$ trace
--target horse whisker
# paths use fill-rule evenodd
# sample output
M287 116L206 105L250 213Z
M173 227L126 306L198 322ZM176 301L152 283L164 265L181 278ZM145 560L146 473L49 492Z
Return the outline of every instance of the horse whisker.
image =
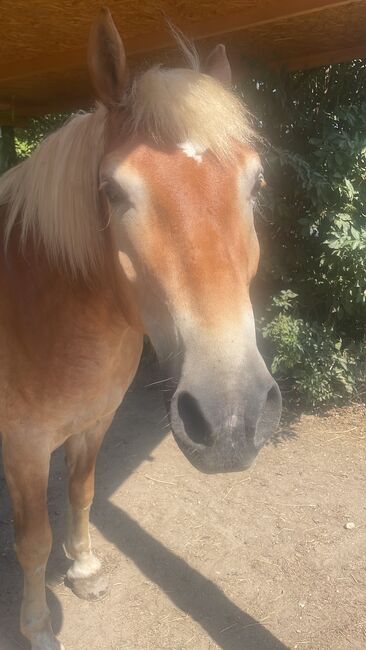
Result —
M175 378L173 377L169 377L169 378L158 380L150 383L144 386L144 388L150 387L154 385L160 384L171 380Z

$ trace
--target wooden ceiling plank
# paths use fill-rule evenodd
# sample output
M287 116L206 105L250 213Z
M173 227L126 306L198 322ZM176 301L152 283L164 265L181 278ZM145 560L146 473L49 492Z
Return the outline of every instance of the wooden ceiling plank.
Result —
M288 19L319 12L330 9L363 2L363 0L274 0L266 5L256 6L248 9L215 18L206 18L204 24L200 24L198 28L193 25L189 26L190 31L188 35L198 39L247 29L281 21Z
M266 5L255 6L225 16L207 17L204 22L187 24L182 26L188 36L198 40L212 36L231 33L283 20L326 10L331 8L357 4L364 0L296 0L273 0ZM48 73L86 68L86 44L84 48L77 50L15 62L12 66L8 63L0 65L0 84L19 78L30 77L38 73ZM168 30L165 28L160 31L131 38L124 38L127 53L132 57L169 47L175 47ZM114 16L118 26L118 13Z

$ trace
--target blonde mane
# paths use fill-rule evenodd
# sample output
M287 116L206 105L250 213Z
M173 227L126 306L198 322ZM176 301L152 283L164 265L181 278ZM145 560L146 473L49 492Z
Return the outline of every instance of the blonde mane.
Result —
M249 144L253 142L255 137L250 124L248 112L240 99L220 83L210 76L191 69L167 69L156 66L141 75L134 83L127 102L129 109L131 131L145 134L158 145L175 145L188 141L193 142L201 151L210 150L220 161L229 161L235 150L235 142Z
M102 241L99 222L99 167L104 151L105 109L99 108L94 113L75 116L61 128L43 141L29 158L0 177L0 205L6 205L5 246L7 244L15 224L19 222L21 244L24 245L30 235L36 243L42 243L50 262L66 269L74 275L80 272L85 278L101 261Z
M42 243L50 261L75 275L81 273L85 278L102 263L103 234L99 211L99 168L105 150L104 136L107 113L105 108L99 107L95 112L74 117L60 129L42 142L29 159L7 172L0 180L0 205L6 205L5 246L16 223L20 224L20 236L23 246L29 236L33 236L35 242ZM211 150L221 161L229 161L235 142L251 143L253 136L246 109L237 97L212 78L193 69L169 69L153 67L138 77L121 105L121 123L127 136L138 133L160 146L177 145L186 141L192 142L202 150Z

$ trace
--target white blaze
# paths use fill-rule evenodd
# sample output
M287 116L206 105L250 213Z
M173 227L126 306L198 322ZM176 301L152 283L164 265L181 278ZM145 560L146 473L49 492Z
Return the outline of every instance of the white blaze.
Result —
M178 144L178 148L182 150L185 154L188 157L193 158L196 162L201 163L202 163L202 155L204 152L204 150L194 143L190 141L187 141L182 143Z

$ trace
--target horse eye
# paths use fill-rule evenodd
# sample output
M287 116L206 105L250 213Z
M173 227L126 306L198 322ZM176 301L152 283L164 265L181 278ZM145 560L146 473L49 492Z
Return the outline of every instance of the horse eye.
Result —
M114 205L118 203L119 204L124 201L126 201L126 194L119 184L113 179L106 179L101 181L100 189L103 189L110 203Z
M252 197L254 198L257 196L261 189L262 189L266 186L266 182L264 178L263 172L260 172L257 176L255 183L252 190Z

